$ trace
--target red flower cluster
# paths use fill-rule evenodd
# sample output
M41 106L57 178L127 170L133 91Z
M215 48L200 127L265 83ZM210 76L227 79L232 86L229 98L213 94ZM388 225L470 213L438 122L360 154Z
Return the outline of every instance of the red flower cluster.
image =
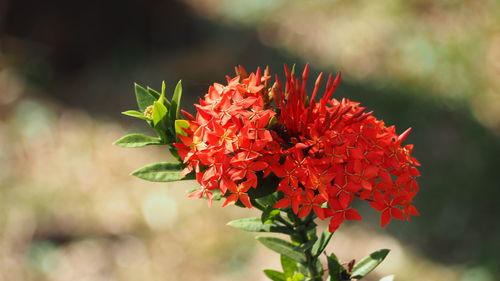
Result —
M174 144L178 149L179 154L183 161L188 164L182 174L187 174L194 170L201 189L194 192L189 196L199 198L206 196L210 206L214 190L219 190L222 195L228 195L223 206L240 201L248 208L252 207L247 191L251 188L256 188L258 183L256 172L267 169L269 172L269 165L264 158L279 153L279 144L273 139L272 132L267 129L269 121L275 114L274 110L268 109L269 99L264 95L268 89L267 82L269 76L262 76L260 70L246 77L246 74L232 78L227 77L228 85L224 86L217 83L210 87L204 99L196 105L197 111L196 118L184 112L190 124L190 128L186 132L188 136L178 135L183 144Z
M329 74L324 94L319 101L315 100L324 75L318 75L312 94L308 96L306 88L309 70L307 64L301 79L296 78L285 65L286 82L283 86L277 77L273 87L268 87L269 69L261 77L260 70L247 76L242 68L237 69L240 75L232 79L228 77L228 86L214 84L197 107L198 111L196 118L188 115L191 129L186 131L189 137L180 136L183 144L176 144L182 159L188 164L185 173L195 170L198 181L202 187L191 195L197 197L207 196L210 202L212 191L218 189L227 198L223 206L240 200L247 207L252 207L247 193L248 189L259 187L256 172L263 171L262 177L272 173L281 180L275 189L282 192L283 197L274 207L279 208L290 207L300 217L305 217L312 211L321 219L331 218L329 228L333 233L344 220L360 220L362 216L350 205L355 197L369 201L372 207L381 212L381 223L384 227L392 218L409 219L410 215L418 215L418 211L411 203L419 188L415 178L420 175L417 169L418 161L411 156L412 145L401 146L411 129L398 136L394 126L386 127L383 121L378 120L357 103L344 99L340 101L331 97L340 80L340 73L335 79Z

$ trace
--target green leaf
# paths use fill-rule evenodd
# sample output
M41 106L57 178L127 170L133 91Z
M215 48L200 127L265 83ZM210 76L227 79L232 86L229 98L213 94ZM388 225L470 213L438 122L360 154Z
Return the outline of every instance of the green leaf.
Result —
M318 257L324 250L328 244L333 234L328 231L328 229L326 229L320 236L313 246L312 249L312 253L314 257Z
M305 278L304 274L300 273L297 273L293 274L292 278L288 278L292 280L290 281L303 281Z
M148 93L152 95L156 100L159 99L160 95L160 93L153 89L148 86L147 89Z
M148 121L150 120L146 117L145 117L143 113L135 110L129 110L127 111L121 112L122 114L133 117L142 119Z
M265 270L264 271L265 275L269 278L274 281L286 281L286 279L285 275L281 272L275 270L267 269Z
M155 97L155 99L159 101L160 99L161 94L157 91L149 87L147 87L147 91L153 96ZM171 105L169 100L163 96L162 98L164 104L168 109L170 106Z
M165 117L168 112L167 108L162 103L158 101L154 101L153 114L153 122L155 126Z
M300 248L302 251L306 251L311 248L312 248L316 241L317 241L317 237L313 237L315 238L311 239L304 244L301 245Z
M226 224L228 225L241 230L249 232L274 232L287 234L291 234L293 231L283 226L279 226L274 224L262 224L261 219L256 217L251 218L245 218L234 220Z
M180 79L174 90L174 91L171 103L170 111L171 116L171 120L175 120L179 118L180 104L182 93L182 83Z
M391 250L385 249L381 249L381 250L374 252L368 256L364 258L358 263L354 266L351 274L352 278L359 279L363 278L364 277L374 269L383 261L390 251Z
M142 179L154 182L166 182L177 181L187 179L193 179L191 178L180 178L180 174L183 169L183 164L179 163L165 162L157 162L159 163L154 163L141 168L131 173L131 175L138 177Z
M278 209L273 209L272 206L267 206L262 213L261 218L261 222L264 224L269 224L273 222L276 217L280 214L280 210Z
M135 148L142 147L150 145L156 145L161 144L160 139L156 137L147 136L142 134L130 134L125 136L124 136L119 139L112 144L122 147L133 148Z
M251 218L246 218L238 219L228 222L227 225L244 231L251 232L260 232L262 229L263 225L260 220L259 218L253 217Z
M260 205L265 206L269 206L273 207L276 203L278 201L276 197L277 195L277 191L276 193L272 193L268 195L258 198L255 199ZM275 182L275 181L273 182L269 182L266 184L271 185L277 182ZM266 183L263 183L259 185L262 185ZM266 177L265 179L267 179Z
M286 277L291 277L298 269L296 261L284 255L281 255L280 258L282 268Z
M155 102L156 98L152 95L145 89L141 86L136 83L135 84L135 93L138 106L139 110L143 113L147 107L151 105Z
M266 237L260 236L256 238L257 240L270 249L278 253L286 256L296 261L301 263L305 262L305 257L301 250L289 242L286 241L279 238L273 237Z
M163 99L164 99L165 95L166 85L164 81L162 81L162 86L160 98Z
M335 254L331 253L330 256L327 256L327 260L329 272L329 280L332 281L339 281L343 280L342 276L342 272L344 272L345 268L340 264Z
M187 136L187 133L182 129L189 129L190 126L188 121L180 119L176 120L175 121L175 131L177 135Z

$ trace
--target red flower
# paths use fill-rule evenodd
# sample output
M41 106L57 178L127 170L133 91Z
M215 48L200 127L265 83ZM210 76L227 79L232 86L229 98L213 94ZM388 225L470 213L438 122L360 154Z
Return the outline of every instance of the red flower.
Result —
M358 103L345 99L337 100L332 96L340 81L340 72L335 78L329 74L324 92L318 101L323 74L319 75L310 96L306 89L310 66L306 65L301 77L297 79L285 65L286 80L283 84L277 77L273 86L269 84L270 77L268 68L261 74L260 69L248 76L242 67L237 68L238 76L227 79L227 85L214 84L197 106L196 117L186 115L191 127L186 132L188 136L178 136L182 143L175 144L180 156L187 165L183 175L194 171L201 186L192 196L211 198L213 190L218 190L227 197L223 206L241 201L247 207L251 207L251 199L247 193L250 187L259 188L260 177L272 174L280 179L276 189L282 196L274 208L290 208L300 217L305 217L312 211L321 219L330 218L330 230L335 230L344 220L358 220L362 217L350 205L355 198L368 201L372 207L381 212L381 223L384 227L392 218L406 219L419 213L411 203L418 190L416 178L420 175L417 168L420 164L411 154L413 145L401 146L411 129L397 136L395 126L388 127Z
M236 203L239 199L247 208L252 208L252 203L251 205L250 199L247 193L246 193L250 187L250 185L246 182L241 182L243 183L237 185L232 181L228 179L224 178L221 183L222 184L226 186L227 188L232 194L228 196L226 200L223 204L222 207L227 206L227 205Z

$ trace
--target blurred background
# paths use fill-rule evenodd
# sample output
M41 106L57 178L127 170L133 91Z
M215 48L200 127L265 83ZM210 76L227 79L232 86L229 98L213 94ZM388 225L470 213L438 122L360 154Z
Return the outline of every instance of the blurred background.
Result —
M399 133L411 126L414 130L406 142L416 144L415 155L422 163L421 191L415 202L422 215L409 222L394 221L384 229L379 228L378 214L368 208L362 209L363 223L345 224L334 236L330 248L345 262L382 248L393 249L386 262L367 280L374 280L388 274L396 274L395 280L465 280L488 281L500 280L500 228L498 223L500 186L500 2L492 0L380 0L300 0L68 1L0 0L0 280L266 280L260 269L279 267L278 255L257 244L251 233L243 233L225 225L228 220L256 215L251 212L234 207L208 209L205 201L186 198L186 190L196 185L189 182L167 184L144 182L127 174L148 163L169 160L168 150L156 147L128 150L111 146L112 141L128 132L147 131L146 125L119 113L134 107L133 81L159 89L164 79L170 92L178 79L183 79L185 108L192 112L195 100L203 95L211 82L225 82L224 75L232 74L234 65L241 64L250 70L267 65L279 73L283 63L302 65L310 61L316 73L343 71L343 80L335 95L360 101L388 124L396 124Z

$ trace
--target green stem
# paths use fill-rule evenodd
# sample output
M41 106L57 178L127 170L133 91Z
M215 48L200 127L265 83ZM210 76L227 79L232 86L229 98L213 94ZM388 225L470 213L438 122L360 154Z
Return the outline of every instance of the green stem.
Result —
M302 220L296 216L293 212L288 212L289 217L294 221L295 227L293 228L298 237L300 237L301 243L303 245L309 242L311 239L309 239L306 228L308 223L310 223L315 217L309 217L304 220ZM322 279L321 272L318 271L317 266L318 261L318 257L313 255L310 247L306 250L304 252L306 259L305 265L309 271L310 281L321 281ZM317 237L313 237L312 239L318 238Z

